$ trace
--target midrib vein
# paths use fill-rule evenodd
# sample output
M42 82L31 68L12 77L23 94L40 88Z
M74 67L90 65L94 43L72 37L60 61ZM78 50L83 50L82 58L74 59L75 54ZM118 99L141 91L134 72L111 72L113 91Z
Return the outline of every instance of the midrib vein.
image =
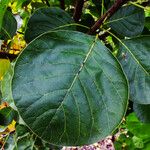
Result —
M76 80L83 68L87 60L92 52L95 45L96 41L98 37L99 36L96 36L87 54L80 67L73 80L64 97L59 107L57 108L55 113L51 119L50 122L45 131L46 131L48 127L51 123L56 114L61 107L63 107L63 103L66 98L68 95L68 94L71 90ZM65 119L64 131L63 134L64 134L66 130L66 117ZM63 109L64 111L64 108Z
M97 38L97 35L91 46L85 58L78 71L74 78L70 87L67 91L65 96L62 102L63 102L66 97L72 88L78 76L82 70L86 62L90 55L91 54L96 42Z

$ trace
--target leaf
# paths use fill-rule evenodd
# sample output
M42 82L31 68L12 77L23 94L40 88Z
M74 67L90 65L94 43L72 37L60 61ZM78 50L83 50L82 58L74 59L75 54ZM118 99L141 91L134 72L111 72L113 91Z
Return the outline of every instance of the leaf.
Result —
M30 18L27 24L27 28L25 34L25 39L28 43L34 39L38 36L45 32L50 31L48 30L53 30L57 28L62 26L73 23L73 19L63 10L59 9L61 8L54 7L48 8L44 7L46 8L41 8L36 10ZM63 29L69 30L73 30L76 29L72 26L69 26L67 27L63 27Z
M14 75L12 81L12 92L15 103L22 118L32 131L36 133L40 137L46 141L56 145L79 145L90 144L100 140L110 134L117 127L125 113L128 97L128 87L126 79L118 62L112 54L108 50L98 39L79 32L67 31L62 31L60 30L46 33L31 42L24 50L17 61L14 70Z
M13 103L13 100L11 90L11 82L13 71L12 66L9 66L9 69L8 69L6 74L4 76L2 81L1 82L1 89L3 101L5 101L9 103L9 104Z
M3 77L8 70L10 66L10 61L7 59L0 59L0 79L1 81Z
M8 5L10 1L11 0L1 0L0 3L0 15L1 13L0 18L0 29L1 31L3 20L3 18Z
M120 50L118 58L121 63L129 81L130 89L130 98L133 102L141 104L150 104L150 58L150 36L143 36L123 41L122 46L121 43L119 48Z
M135 112L137 116L142 122L146 123L150 123L150 114L149 116L150 112L150 104L148 105L143 105L134 103L133 107Z
M16 137L20 138L24 137L29 134L29 128L28 130L27 126L20 124L19 123L16 127Z
M0 39L6 40L10 39L15 35L17 28L17 22L12 13L8 11L6 11L4 15L2 26L1 30L0 31Z
M138 137L142 139L144 141L148 141L146 140L150 141L150 133L149 135L150 131L150 124L141 123L137 118L135 114L136 113L132 113L128 116L127 117L126 122L127 128L133 135Z
M123 36L131 37L134 36L141 34L143 30L144 26L144 18L145 20L144 14L144 10L138 7L134 6L130 5L132 6L126 6L121 8L110 18L109 22L110 26L114 31Z
M140 148L138 149L144 148L144 144L142 140L142 139L139 138L135 136L134 135L132 139L134 144L136 148Z
M15 118L16 121L17 117L17 112L10 107L6 107L0 110L0 121L1 119L0 125L5 126L9 125Z

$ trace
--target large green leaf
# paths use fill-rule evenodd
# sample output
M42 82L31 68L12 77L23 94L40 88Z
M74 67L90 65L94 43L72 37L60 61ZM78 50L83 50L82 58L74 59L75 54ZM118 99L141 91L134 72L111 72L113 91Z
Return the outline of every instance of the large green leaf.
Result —
M135 112L137 116L142 122L146 123L150 123L150 104L148 105L143 105L134 103L133 107Z
M128 87L126 79L122 70L118 62L103 44L98 39L79 32L63 30L46 33L31 42L24 50L17 60L14 70L14 74L12 82L12 92L15 103L21 116L30 129L43 139L51 143L58 145L80 145L93 143L101 139L110 134L119 125L126 110L128 95Z
M0 31L2 26L3 20L3 18L8 5L10 1L11 0L1 0L0 3Z
M25 34L25 40L28 42L32 41L34 39L41 34L48 31L59 27L62 26L73 23L73 19L63 10L59 8L55 7L50 7L52 8L41 8L36 10L30 18L28 22L27 27ZM67 26L69 27L65 27L62 29L72 30L75 28L72 26Z
M138 7L134 6L130 5L132 6L127 6L123 7L120 9L111 17L109 22L112 29L119 34L123 36L128 36L126 37L135 36L139 34L143 31L144 25L144 18L145 20L144 14L144 10Z
M2 26L1 30L0 31L0 39L6 40L10 39L15 35L17 28L17 22L12 13L8 11L6 11L4 15Z
M130 87L130 99L136 103L143 104L150 104L150 36L142 36L140 37L139 37L127 40L124 40L122 44L120 44L120 52L118 57L128 78Z

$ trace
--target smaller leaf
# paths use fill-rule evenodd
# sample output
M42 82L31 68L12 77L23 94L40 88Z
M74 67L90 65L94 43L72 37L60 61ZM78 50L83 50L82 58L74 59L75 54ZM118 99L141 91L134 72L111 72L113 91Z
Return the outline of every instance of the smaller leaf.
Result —
M3 77L8 70L8 69L10 66L10 61L7 59L0 59L0 79L1 81Z
M61 26L61 28L69 30L74 30L75 28L73 26L63 27L64 26L68 24L69 24L73 23L73 19L71 18L69 14L68 14L63 10L59 8L55 7L47 8L46 6L45 8L41 8L36 10L30 18L27 24L27 26L25 34L25 38L26 42L29 42L36 38L38 36L45 32L50 31L48 30L53 30Z
M144 14L144 10L138 7L134 6L130 5L132 6L126 6L119 9L110 19L109 23L112 29L119 34L125 36L129 37L134 36L141 34L142 30L143 32L144 24L144 18L145 20Z
M139 149L144 148L144 144L142 140L142 139L139 138L135 136L134 135L132 139L134 144L136 148L141 148Z
M150 103L149 105L145 105L139 104L134 103L133 107L135 112L137 116L142 122L146 123L150 123Z
M127 128L133 135L138 137L142 139L143 141L148 140L150 140L150 133L149 135L150 131L150 124L141 123L136 116L135 113L131 113L131 114L127 116L126 121Z
M11 0L1 0L0 3L0 31L1 29L3 21L3 18L7 7L10 1Z
M13 103L13 100L11 92L11 80L13 72L12 67L13 66L9 66L9 68L6 73L3 77L3 80L1 82L1 89L2 97L3 101L10 103L9 104Z
M17 28L17 22L12 13L8 11L6 11L4 15L2 26L1 30L0 31L0 39L6 40L10 39L15 35Z
M134 102L140 104L150 104L150 58L150 36L142 36L134 38L131 39L123 40L119 47L119 49L118 58L123 67L128 79L130 87L130 99Z

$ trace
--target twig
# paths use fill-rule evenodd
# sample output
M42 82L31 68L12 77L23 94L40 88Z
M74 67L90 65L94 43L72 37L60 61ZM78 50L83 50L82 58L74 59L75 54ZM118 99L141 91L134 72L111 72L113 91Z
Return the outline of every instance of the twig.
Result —
M17 58L18 55L12 54L11 54L7 52L0 51L0 59L10 59L11 61Z
M75 10L73 15L73 19L76 21L74 22L78 22L81 17L82 13L82 9L84 4L84 0L78 0L76 1Z
M65 0L60 0L60 8L64 10L65 10Z
M109 10L108 8L108 11L94 24L89 31L88 34L91 34L95 33L98 28L99 30L99 28L103 23L106 19L110 18L121 6L129 1L130 0L116 0L115 2Z

